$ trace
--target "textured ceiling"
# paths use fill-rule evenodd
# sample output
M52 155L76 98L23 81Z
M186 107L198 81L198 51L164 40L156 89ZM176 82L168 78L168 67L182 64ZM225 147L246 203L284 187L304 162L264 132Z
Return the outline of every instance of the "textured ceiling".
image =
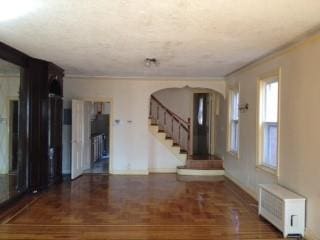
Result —
M18 18L0 22L0 40L35 57L52 61L64 68L67 74L122 77L135 77L146 76L161 77L165 76L178 77L220 77L285 44L300 36L309 30L318 26L320 22L320 0L181 0L45 0L25 0L33 3L34 9ZM161 62L157 67L144 67L144 61L145 57L156 58Z

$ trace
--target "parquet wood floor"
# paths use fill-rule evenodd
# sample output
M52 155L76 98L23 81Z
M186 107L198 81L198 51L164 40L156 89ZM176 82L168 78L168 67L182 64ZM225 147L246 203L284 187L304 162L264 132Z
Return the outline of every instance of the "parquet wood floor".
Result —
M192 178L180 178L174 174L152 174L148 176L123 176L85 175L70 183L65 183L31 198L28 204L23 203L25 207L9 214L3 214L0 227L0 239L219 239L223 240L230 239L281 239L281 233L257 215L257 203L248 195L230 181L222 177Z

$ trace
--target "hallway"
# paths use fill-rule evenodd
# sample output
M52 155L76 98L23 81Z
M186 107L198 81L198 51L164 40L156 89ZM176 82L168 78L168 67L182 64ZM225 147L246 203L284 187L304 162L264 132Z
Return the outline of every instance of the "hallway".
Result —
M26 207L18 211L1 214L0 239L42 239L46 238L55 239L221 239L281 239L281 234L265 221L258 217L256 202L230 181L223 177L179 177L174 174L152 174L147 176L119 176L97 175L85 175L70 183L65 183L54 187L47 192L27 197L19 202ZM29 204L24 203L29 200Z

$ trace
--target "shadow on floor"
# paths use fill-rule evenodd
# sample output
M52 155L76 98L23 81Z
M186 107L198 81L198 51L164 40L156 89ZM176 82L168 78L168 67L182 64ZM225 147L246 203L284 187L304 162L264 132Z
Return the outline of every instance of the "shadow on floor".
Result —
M102 158L98 160L94 163L92 168L84 171L85 174L108 174L109 170L109 157L105 156L107 157L102 157Z

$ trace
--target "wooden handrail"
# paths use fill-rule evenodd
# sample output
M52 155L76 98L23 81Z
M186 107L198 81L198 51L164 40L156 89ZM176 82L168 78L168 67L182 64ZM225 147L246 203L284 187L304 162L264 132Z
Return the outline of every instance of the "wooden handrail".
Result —
M159 104L165 111L169 113L169 115L170 115L176 119L177 121L182 122L188 126L189 124L190 126L190 122L189 120L187 121L182 118L178 115L172 111L170 110L161 103L155 96L151 95L151 98ZM184 129L188 130L187 127Z

